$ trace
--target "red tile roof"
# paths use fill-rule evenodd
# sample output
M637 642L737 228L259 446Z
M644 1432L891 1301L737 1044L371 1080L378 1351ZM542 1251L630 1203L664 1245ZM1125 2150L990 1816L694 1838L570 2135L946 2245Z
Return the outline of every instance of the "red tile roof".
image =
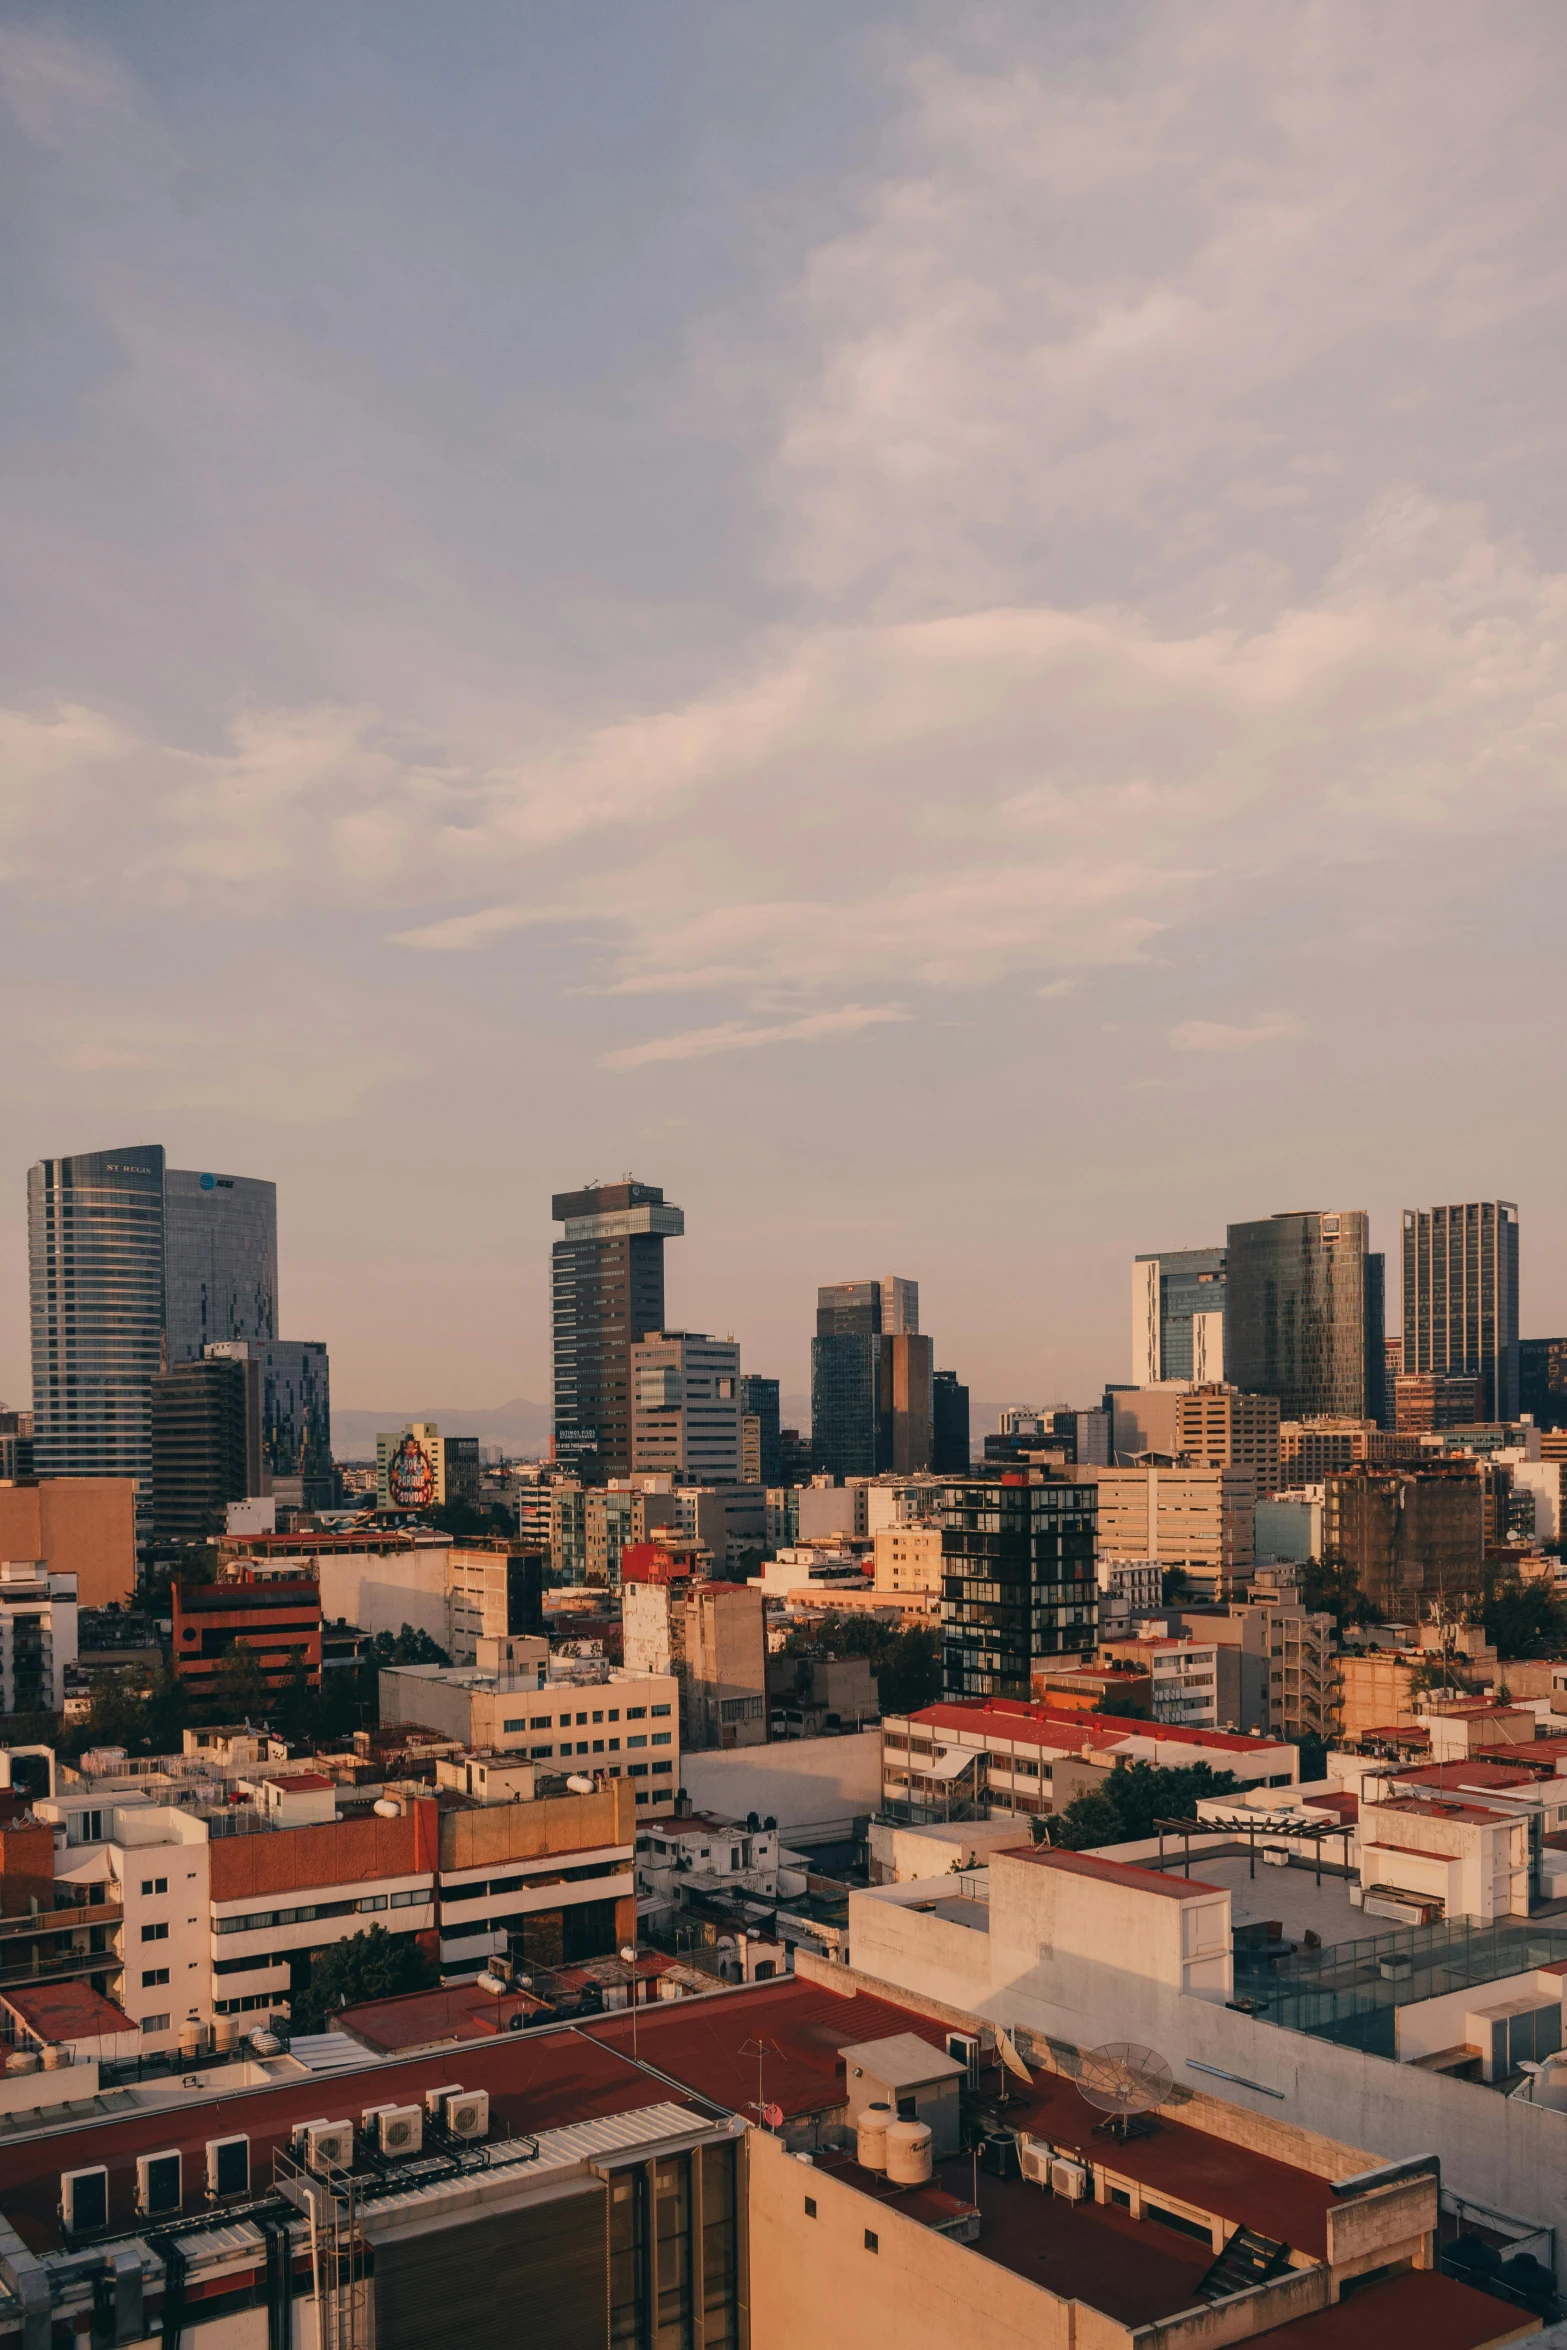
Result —
M1119 1717L1051 1714L1047 1704L1021 1700L996 1700L987 1702L941 1701L906 1717L910 1722L946 1730L986 1733L1068 1751L1079 1751L1086 1745L1109 1751L1133 1738L1227 1752L1285 1753L1281 1742L1194 1726L1169 1724Z
M1390 2344L1420 2344L1420 2350L1480 2350L1520 2338L1536 2326L1528 2313L1433 2270L1411 2270L1365 2286L1337 2304L1273 2328L1264 2337L1269 2350L1389 2350Z
M1522 1765L1475 1758L1467 1761L1425 1765L1399 1774L1399 1783L1440 1788L1483 1787L1505 1788L1537 1783L1540 1773Z
M138 2027L119 2007L84 1983L75 1981L15 1987L0 1994L5 2003L28 2029L47 2041L69 2041L136 2033Z
M326 1774L308 1771L288 1776L273 1777L269 1783L283 1792L310 1792L332 1789L337 1783Z
M1021 1846L1004 1848L991 1854L991 1860L1010 1858L1025 1861L1037 1867L1088 1878L1102 1883L1123 1885L1130 1891L1149 1893L1177 1900L1223 1892L1223 1888L1184 1876L1170 1877L1161 1872L1084 1853L1046 1847Z

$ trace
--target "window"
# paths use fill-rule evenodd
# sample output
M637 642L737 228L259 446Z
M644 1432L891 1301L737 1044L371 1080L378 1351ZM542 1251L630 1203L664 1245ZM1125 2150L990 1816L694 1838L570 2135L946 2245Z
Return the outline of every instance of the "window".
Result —
M671 1704L656 1704L651 1707L651 1712L654 1718L667 1717L671 1714Z
M641 1749L647 1746L648 1740L646 1732L628 1736L625 1743L628 1749Z
M645 1719L647 1710L645 1706L627 1707L626 1712L626 1721Z
M534 1730L551 1728L553 1716L545 1715L537 1717L528 1717L528 1727Z
M577 1726L586 1726L588 1718L586 1711L579 1711L576 1716L576 1722Z
M589 1751L589 1742L586 1740L576 1741L576 1752L580 1755L586 1755ZM567 1750L563 1748L563 1752Z
M144 1970L142 1974L142 1988L150 1988L168 1984L170 1980L170 1971L167 1967L159 1969Z
M669 1746L672 1741L672 1732L654 1732L652 1736L652 1745L657 1746Z
M609 1751L614 1752L620 1751L621 1742L618 1737L611 1737L608 1742Z
M592 1749L595 1754L602 1754L605 1750L605 1745L603 1739L597 1739L592 1742Z
M382 1911L388 1908L388 1897L380 1895L359 1898L355 1906L359 1913Z
M144 2015L140 2020L140 2028L144 2034L153 2034L169 2030L170 2016L168 2012Z
M524 1731L529 1725L525 1718L520 1717L503 1720L503 1734L512 1734Z
M672 1761L661 1761L653 1764L652 1769L653 1775L672 1775L673 1771Z
M593 1712L592 1718L594 1725L601 1725L604 1720L604 1714L602 1709Z
M608 1713L608 1720L611 1722L616 1722L620 1720L620 1711L617 1707L616 1709L610 1709Z
M867 2228L864 2232L864 2248L873 2253L879 2252L879 2239L877 2233Z
M144 1924L141 1929L141 1939L144 1944L167 1939L169 1931L167 1922L160 1922Z
M817 2218L817 2206L816 2199L812 2197L805 2197L804 2202L804 2208L805 2216L813 2219Z
M648 1776L648 1766L643 1762L642 1764L630 1764L627 1769L627 1776L633 1778L644 1778Z
M143 1897L166 1894L168 1889L168 1881L166 1877L159 1877L154 1879L141 1881L141 1893Z

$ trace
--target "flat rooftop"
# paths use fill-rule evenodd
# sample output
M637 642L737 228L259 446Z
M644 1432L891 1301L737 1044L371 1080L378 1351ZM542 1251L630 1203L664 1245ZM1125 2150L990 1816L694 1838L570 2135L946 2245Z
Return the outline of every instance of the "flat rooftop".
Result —
M1267 1864L1259 1853L1253 1878L1247 1856L1193 1854L1192 1868L1205 1884L1220 1887L1230 1892L1232 1929L1278 1920L1285 1938L1299 1944L1308 1930L1316 1933L1324 1947L1364 1938L1378 1930L1378 1920L1367 1920L1364 1911L1349 1902L1349 1879L1323 1871L1320 1887L1310 1866L1293 1859L1287 1868ZM1182 1882L1177 1861L1174 1882Z

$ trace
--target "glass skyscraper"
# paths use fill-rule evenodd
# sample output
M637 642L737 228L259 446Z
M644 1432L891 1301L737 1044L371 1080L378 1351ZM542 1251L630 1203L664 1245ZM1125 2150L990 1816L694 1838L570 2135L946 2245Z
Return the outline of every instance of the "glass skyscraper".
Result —
M1368 1253L1369 1220L1364 1211L1278 1213L1271 1218L1227 1227L1226 1377L1245 1393L1277 1396L1284 1421L1329 1416L1381 1419L1385 1379L1383 1289L1384 1259Z
M219 1341L250 1340L264 1344L276 1335L278 1287L276 1185L269 1181L204 1172L168 1170L165 1179L165 1318L168 1366L201 1359L205 1347Z
M149 1492L152 1465L150 1380L163 1366L165 1314L165 1161L161 1146L146 1145L40 1161L28 1171L28 1208L35 1470L41 1477L90 1476L135 1477Z
M1132 1383L1135 1388L1175 1379L1215 1381L1223 1380L1227 1251L1220 1247L1161 1252L1134 1259L1132 1287Z
M1514 1420L1519 1410L1519 1224L1516 1204L1491 1200L1403 1212L1403 1370L1408 1373L1472 1376L1483 1380L1483 1409L1488 1420Z
M631 1345L665 1325L664 1240L684 1233L683 1211L665 1202L662 1189L629 1178L617 1184L597 1185L552 1197L552 1214L566 1229L552 1249L553 1427L556 1459L571 1464L589 1482L631 1473L632 1464Z

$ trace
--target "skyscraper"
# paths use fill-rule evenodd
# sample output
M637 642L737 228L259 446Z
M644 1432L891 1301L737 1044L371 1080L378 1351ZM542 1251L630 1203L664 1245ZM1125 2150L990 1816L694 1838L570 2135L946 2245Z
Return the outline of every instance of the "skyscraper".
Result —
M270 1341L276 1334L278 1284L276 1186L272 1181L172 1169L165 1176L165 1316L167 1365L199 1361L207 1345L226 1340Z
M740 1404L742 1419L742 1480L776 1487L780 1482L780 1382L776 1379L743 1373L740 1384Z
M818 1289L817 1331L812 1350L812 1447L817 1467L837 1477L868 1476L896 1466L927 1466L930 1458L932 1401L929 1341L918 1334L918 1282L889 1275L874 1279L825 1285Z
M932 1470L939 1474L966 1475L971 1464L970 1402L968 1386L959 1381L954 1370L935 1370L932 1379Z
M1132 1386L1141 1387L1175 1379L1215 1382L1224 1378L1224 1319L1226 1299L1226 1249L1216 1247L1163 1252L1135 1258L1132 1275Z
M1385 1366L1382 1296L1383 1259L1367 1255L1368 1219L1364 1211L1286 1212L1254 1222L1229 1226L1227 1235L1226 1368L1229 1383L1249 1394L1277 1396L1284 1421L1327 1415L1381 1419Z
M144 1145L42 1161L28 1171L28 1205L35 1465L38 1475L135 1477L151 1490L150 1382L164 1360L164 1153L160 1146Z
M1482 1380L1485 1416L1501 1422L1515 1418L1519 1410L1519 1224L1515 1203L1487 1201L1403 1212L1403 1372L1472 1375Z
M884 1330L879 1342L879 1391L878 1469L898 1474L916 1474L928 1471L932 1464L933 1434L933 1351L931 1339L912 1330L889 1334Z
M1030 1698L1034 1666L1092 1652L1096 1639L1098 1598L1095 1565L1098 1488L1037 1470L1001 1477L956 1479L941 1491L938 1512L942 1529L944 1687L947 1698Z
M261 1435L261 1365L253 1359L227 1356L180 1363L154 1376L150 1385L154 1533L160 1538L199 1541L224 1530L225 1504L265 1490Z
M589 1186L552 1197L552 1214L566 1229L552 1249L553 1413L555 1455L589 1481L630 1474L632 1463L631 1345L665 1325L664 1240L684 1234L683 1211L665 1202L662 1189L627 1178L617 1184Z

